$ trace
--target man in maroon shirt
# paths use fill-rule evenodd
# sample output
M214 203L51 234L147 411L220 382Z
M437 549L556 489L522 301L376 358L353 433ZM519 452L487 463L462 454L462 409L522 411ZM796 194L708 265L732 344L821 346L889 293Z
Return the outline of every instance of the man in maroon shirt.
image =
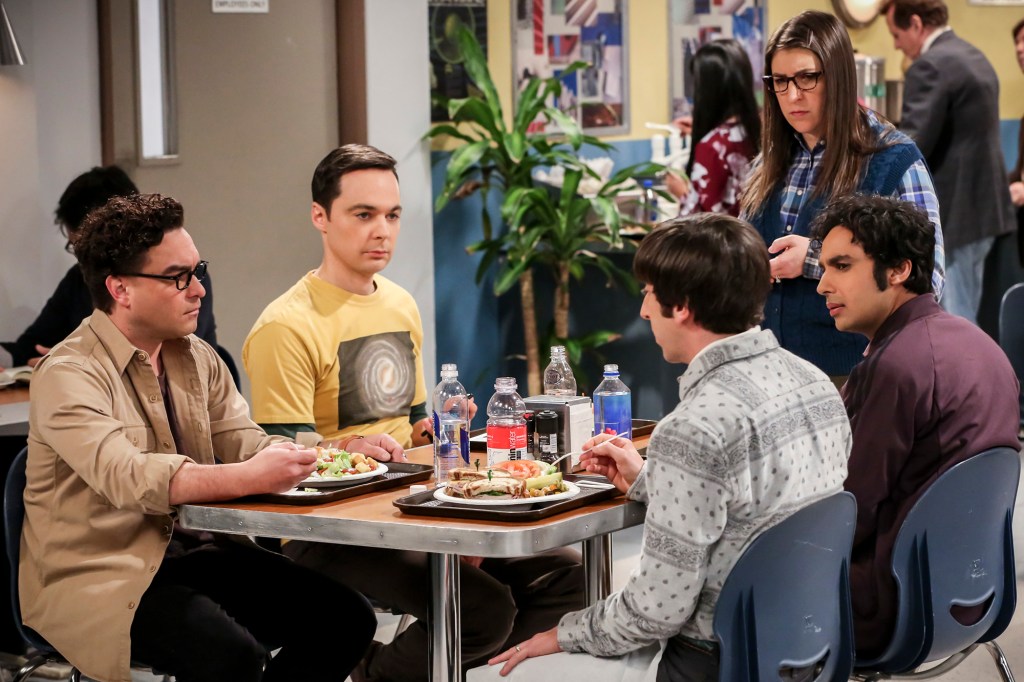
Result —
M890 571L893 544L904 518L923 491L952 466L995 446L1018 448L1018 383L1009 361L995 342L971 322L941 310L931 290L935 233L926 215L912 205L889 198L854 195L834 200L814 223L813 238L822 241L821 262L825 270L818 287L839 330L863 333L869 340L864 360L855 366L841 393L850 419L854 439L845 487L858 499L858 518L852 555L851 584L857 653L861 658L878 654L891 640L896 610L896 586ZM957 617L969 623L981 615L965 612Z

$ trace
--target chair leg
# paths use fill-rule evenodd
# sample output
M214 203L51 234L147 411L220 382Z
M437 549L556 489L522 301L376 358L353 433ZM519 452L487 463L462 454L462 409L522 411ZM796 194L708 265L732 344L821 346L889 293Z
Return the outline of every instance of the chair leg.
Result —
M46 663L48 659L45 655L36 655L27 661L18 671L13 678L13 682L23 682L28 679L32 673Z
M1014 678L1007 661L1001 648L994 640L984 643L987 649L992 656L998 669L1002 682L1014 682Z
M81 682L81 675L80 671L76 668L72 667L68 682Z

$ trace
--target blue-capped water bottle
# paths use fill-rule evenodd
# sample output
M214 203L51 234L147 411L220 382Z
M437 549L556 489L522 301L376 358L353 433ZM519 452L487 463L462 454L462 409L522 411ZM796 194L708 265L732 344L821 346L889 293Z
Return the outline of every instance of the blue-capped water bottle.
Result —
M469 465L469 399L466 390L458 380L458 372L456 364L443 364L441 370L441 379L432 394L433 423L434 469L435 482L440 485L447 481L449 470Z
M632 418L631 413L631 395L630 390L622 381L619 376L618 364L606 364L604 367L603 380L594 391L593 398L595 423L594 430L595 435L604 433L617 434L629 439L631 435Z

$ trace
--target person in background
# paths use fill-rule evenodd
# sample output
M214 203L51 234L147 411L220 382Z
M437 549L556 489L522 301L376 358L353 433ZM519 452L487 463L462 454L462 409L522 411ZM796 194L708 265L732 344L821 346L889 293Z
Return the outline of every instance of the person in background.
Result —
M722 213L738 216L740 208L739 196L750 167L750 162L759 149L761 131L760 116L754 96L752 70L748 56L740 43L732 39L720 39L704 44L697 52L691 64L691 74L694 79L694 114L691 133L695 143L685 169L689 182L670 172L666 176L667 189L681 200L680 215L708 212Z
M333 682L344 679L363 655L375 631L375 616L361 595L242 538L192 532L177 526L175 506L195 502L212 502L291 489L315 469L316 451L265 433L249 418L247 406L214 348L195 336L206 267L184 225L183 209L176 200L155 194L113 198L86 218L75 241L75 251L96 310L37 364L33 378L19 579L20 602L24 621L90 678L112 682L131 682L130 661L142 662L186 682ZM344 635L332 638L329 655L321 655L323 639L337 632L342 622ZM313 599L317 608L302 608Z
M1015 229L1005 177L1006 167L1001 149L999 110L999 81L994 69L982 52L957 36L947 24L948 10L943 0L887 0L880 5L896 48L913 62L906 72L900 129L914 140L932 172L944 231L946 254L946 289L941 303L946 310L976 323L982 293L985 261L996 238Z
M269 432L289 435L317 431L340 446L386 460L402 460L405 446L425 443L432 429L426 411L421 355L422 327L415 301L409 293L380 274L394 254L401 227L401 197L395 158L371 146L351 144L333 150L318 165L313 176L311 218L323 245L323 262L264 310L245 342L242 356L252 384L254 418ZM565 613L582 605L584 577L579 553L565 548L532 556L507 559L462 556L460 575L463 656L467 665L484 661L509 641L517 641L552 626ZM428 679L429 565L427 553L292 540L284 545L284 553L300 564L326 574L392 610L416 616L416 622L385 645L375 642L352 675L355 682L382 680L398 682Z
M817 11L806 11L784 22L768 41L765 54L764 94L765 100L761 152L742 198L742 213L761 234L773 255L771 273L774 283L765 308L765 326L774 332L782 346L817 365L839 385L862 356L865 344L862 337L837 331L816 289L821 270L819 260L820 245L809 239L811 223L829 199L855 192L897 197L919 204L934 222L936 239L934 289L936 296L941 292L944 262L938 204L928 169L919 150L909 138L873 112L858 105L856 71L851 43L845 28L835 16Z
M492 658L491 668L471 670L466 679L472 682L513 674L514 679L575 681L622 680L627 669L646 679L670 680L718 681L719 651L711 629L717 597L736 560L755 537L801 508L841 490L851 443L850 427L840 396L826 374L780 347L771 331L757 327L770 286L768 253L759 235L747 224L726 215L706 214L670 220L658 226L641 243L634 259L634 274L645 286L640 316L648 322L667 362L688 365L679 380L679 404L654 428L644 462L629 440L599 434L585 444L581 460L589 471L607 476L628 497L647 506L639 563L623 589L581 611L566 614L556 626ZM813 670L803 670L792 679L811 679ZM667 640L662 657L658 660L659 643ZM557 652L586 652L597 658Z
M818 217L812 233L821 243L823 273L817 287L838 329L863 335L869 342L865 360L854 368L842 392L854 436L845 488L857 497L857 518L850 573L857 656L870 659L880 654L893 635L898 590L891 572L892 548L904 519L921 494L949 468L985 450L1002 446L1018 449L1018 383L1008 360L996 343L975 325L940 308L932 293L934 232L927 216L913 204L882 197L855 195L837 199ZM965 623L975 622L984 611L978 608L959 614Z
M1022 116L1019 128L1017 162L1009 176L1011 200L1016 209L1018 236L1018 253L1021 264L1024 265L1024 172L1024 120ZM1020 19L1013 28L1012 35L1014 39L1016 59L1020 68L1024 73L1024 19Z
M93 305L77 262L67 272L35 320L14 342L0 342L0 368L26 365L33 366L56 344L72 332L93 310ZM111 198L139 194L136 185L120 167L113 166L95 167L75 178L66 188L60 198L55 213L55 220L67 241L65 248L71 253L83 221L91 211L104 205ZM213 314L213 296L209 273L203 283L207 293L202 303L196 335L216 347L216 325Z

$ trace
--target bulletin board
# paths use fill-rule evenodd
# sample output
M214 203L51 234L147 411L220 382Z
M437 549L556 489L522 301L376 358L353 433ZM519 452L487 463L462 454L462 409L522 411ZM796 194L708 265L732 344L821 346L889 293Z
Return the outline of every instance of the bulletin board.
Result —
M626 0L513 0L513 81L517 90L521 89L534 77L558 77L566 66L577 60L587 62L588 66L565 77L562 95L556 106L579 122L586 133L598 135L617 134L629 131ZM537 121L537 129L543 129L544 121Z
M669 7L670 111L670 120L685 115L691 115L693 100L693 82L689 75L691 62L697 50L706 42L719 38L733 38L743 45L750 59L753 71L755 96L760 106L764 97L760 77L763 73L764 53L764 11L763 0L668 0Z
M447 109L434 103L437 94L450 99L468 97L471 82L463 65L463 59L456 40L456 34L459 27L463 25L473 31L486 57L487 51L487 31L486 0L429 0L428 4L430 72L431 93L432 97L431 122L443 122L449 120Z

